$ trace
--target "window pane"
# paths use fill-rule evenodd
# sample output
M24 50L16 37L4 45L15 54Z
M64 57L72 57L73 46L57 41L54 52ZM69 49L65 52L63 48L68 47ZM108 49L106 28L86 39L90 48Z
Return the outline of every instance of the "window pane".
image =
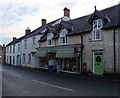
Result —
M95 19L93 22L93 29L96 29L97 27L97 21Z
M96 31L96 39L100 39L100 31Z
M102 26L102 20L100 18L98 21L98 28L101 28Z

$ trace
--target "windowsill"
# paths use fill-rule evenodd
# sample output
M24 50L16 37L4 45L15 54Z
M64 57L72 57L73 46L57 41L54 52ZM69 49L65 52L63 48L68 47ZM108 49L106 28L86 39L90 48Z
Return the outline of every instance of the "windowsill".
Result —
M61 45L67 45L69 43L64 43L62 44L58 44Z
M68 71L60 70L60 72L68 73L75 74L80 74L80 72L76 72Z
M90 42L102 41L103 41L103 39L99 39L93 40L95 39L89 39Z
M47 47L51 47L55 45L53 45L47 45Z

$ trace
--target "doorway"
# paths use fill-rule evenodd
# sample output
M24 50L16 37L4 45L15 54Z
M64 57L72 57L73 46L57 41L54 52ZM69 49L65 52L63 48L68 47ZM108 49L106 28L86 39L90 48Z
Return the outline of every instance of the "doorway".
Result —
M94 51L93 54L93 73L96 74L103 74L103 51Z

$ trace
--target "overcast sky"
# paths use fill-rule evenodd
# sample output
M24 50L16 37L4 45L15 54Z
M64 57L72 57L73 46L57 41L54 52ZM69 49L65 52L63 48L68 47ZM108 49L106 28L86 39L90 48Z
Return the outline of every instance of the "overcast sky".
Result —
M41 26L41 19L47 19L47 23L59 18L63 17L63 11L64 7L66 7L70 9L70 18L72 19L86 15L94 12L94 7L96 4L97 10L101 10L114 5L118 4L118 3L120 0L0 0L0 44L8 44L12 39L12 37L16 37L18 38L24 35L25 34L25 30L28 26L32 31L35 29Z

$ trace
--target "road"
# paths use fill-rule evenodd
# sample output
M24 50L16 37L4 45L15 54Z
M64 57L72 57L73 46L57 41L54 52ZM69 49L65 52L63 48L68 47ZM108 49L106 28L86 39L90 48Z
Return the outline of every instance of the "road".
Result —
M0 71L2 71L2 96L118 96L119 93L118 93L120 85L116 82L108 82L88 80L84 80L75 78L65 77L58 76L50 73L44 72L35 72L27 70L24 70L20 68L16 68L9 66L2 66L2 69L1 67Z

